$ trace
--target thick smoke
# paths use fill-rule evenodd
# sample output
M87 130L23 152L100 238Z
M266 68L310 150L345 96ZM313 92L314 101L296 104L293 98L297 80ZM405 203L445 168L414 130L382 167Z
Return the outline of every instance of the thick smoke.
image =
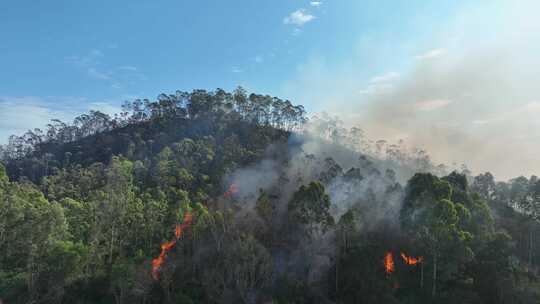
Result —
M269 193L275 200L274 208L278 219L286 217L287 205L295 191L301 186L316 181L323 183L331 200L331 213L337 223L343 214L352 208L357 208L363 212L363 228L373 228L382 222L396 222L401 205L402 187L415 172L433 172L441 175L447 172L433 165L425 154L412 154L404 148L381 143L361 143L365 138L354 139L344 130L330 132L338 136L340 140L330 140L314 129L322 130L312 125L322 122L315 120L301 133L292 134L287 144L273 144L265 151L263 160L247 167L236 169L225 177L223 182L225 186L235 184L238 189L233 198L246 213L253 215L258 197L263 192Z
M537 156L532 153L538 149L538 115L540 115L540 103L536 101L536 91L529 84L540 81L540 76L518 74L519 67L510 59L510 54L492 54L478 53L469 55L454 62L449 59L443 59L422 63L404 79L396 83L394 88L390 91L369 97L369 106L361 115L360 119L368 132L381 138L402 138L414 145L426 148L434 158L445 163L467 163L475 172L491 170L500 178L508 178L522 174L532 174L540 170Z
M279 164L274 159L266 159L251 166L250 166L236 170L225 178L225 184L230 185L234 184L237 188L237 193L234 195L241 201L253 204L257 198L261 190L265 191L275 185L279 178L278 167Z
M370 76L362 74L365 68L355 63L355 53L351 51L351 57L336 68L326 67L324 58L311 58L303 66L288 92L302 102L309 102L317 110L326 110L338 115L349 126L358 125L372 138L396 142L402 139L409 144L427 150L435 162L457 167L466 164L475 174L490 171L499 179L506 179L521 175L531 175L540 171L540 163L537 152L540 148L540 97L537 90L540 79L540 22L536 15L540 8L539 1L485 1L465 4L443 24L424 24L418 20L419 27L433 29L430 34L421 39L413 35L410 41L388 41L373 39L370 45L359 44L368 49L377 45L381 48L380 54L368 54L372 62L384 61L385 54L404 58L404 67L384 67ZM410 48L400 48L398 43L415 45ZM386 45L391 45L392 51L387 50Z
M306 185L313 181L322 182L331 201L330 213L337 224L346 211L353 210L358 214L357 229L365 232L374 231L383 226L398 230L398 218L403 193L402 188L397 181L395 171L384 166L385 162L345 146L341 143L331 142L317 134L310 132L302 134L293 134L287 144L275 144L270 146L265 153L265 159L251 166L235 170L224 179L225 185L233 183L238 186L238 191L228 203L239 209L236 223L241 231L245 227L257 231L254 227L264 225L271 230L275 244L270 250L274 266L274 274L276 278L285 274L290 277L311 282L319 282L332 266L336 253L333 245L336 237L335 230L331 229L325 233L306 238L302 231L292 232L286 228L288 224L288 204L295 191L302 185ZM256 213L257 200L262 192L267 193L273 205L274 221L269 228Z

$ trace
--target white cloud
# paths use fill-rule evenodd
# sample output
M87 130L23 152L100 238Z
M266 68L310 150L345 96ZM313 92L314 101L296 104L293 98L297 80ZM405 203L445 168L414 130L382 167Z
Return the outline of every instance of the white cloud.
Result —
M323 2L321 1L311 1L310 4L312 6L317 7L321 6Z
M118 69L116 70L129 71L134 71L132 72L138 71L138 68L134 66L120 66L116 68Z
M452 101L444 99L434 99L432 100L428 100L416 102L414 105L416 109L417 110L426 112L436 110L448 106Z
M400 74L396 72L390 72L383 74L372 77L369 81L367 87L357 91L359 95L378 95L390 93L394 87L394 83L400 76Z
M372 96L377 95L382 95L391 93L394 88L394 85L389 83L379 83L377 84L370 84L365 88L358 91L359 95L368 95Z
M84 68L84 67L95 66L99 64L98 56L94 55L91 51L88 55L78 56L72 56L66 57L66 61L71 64L77 67Z
M29 96L30 97L0 97L0 143L6 143L10 135L21 135L28 130L39 128L44 128L49 123L51 119L56 118L63 120L71 119L75 114L69 107L61 110L53 109L45 104L41 98Z
M426 51L428 52L416 56L415 58L419 60L424 60L435 59L443 56L446 54L446 50L444 49L432 49L434 50Z
M231 71L234 73L241 73L242 71L243 70L238 67L232 67Z
M370 79L370 83L374 84L376 83L389 82L399 78L400 74L396 72L388 72L388 73L376 76Z
M114 117L115 114L117 114L121 112L121 108L108 102L93 102L89 104L88 109L91 110L99 111L106 114L111 115L109 116Z
M46 97L26 96L18 97L6 96L4 97L0 96L0 144L6 144L10 135L23 135L26 131L38 128L44 130L51 121L51 119L59 119L63 121L70 122L77 116L91 110L97 110L107 114L112 115L119 113L121 109L112 101L89 102L86 98L70 97Z
M284 18L283 23L286 24L291 24L299 26L302 26L316 18L316 17L305 11L307 10L303 9L298 9L290 14L290 15Z
M88 76L95 79L108 82L111 88L118 89L125 85L132 85L139 81L143 81L148 79L136 66L128 65L113 66L102 63L101 60L105 55L100 49L92 49L87 54L80 56L74 56L66 57L66 62L78 68Z
M87 72L89 76L96 79L105 80L113 80L113 78L107 73L99 71L94 67L90 67L92 68L88 68Z

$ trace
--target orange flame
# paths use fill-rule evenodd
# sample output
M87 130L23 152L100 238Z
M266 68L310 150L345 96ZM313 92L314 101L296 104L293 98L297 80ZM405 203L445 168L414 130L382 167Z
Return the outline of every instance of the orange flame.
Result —
M177 241L181 237L184 230L191 225L193 219L193 215L191 213L187 212L184 216L182 223L177 225L174 232L176 239L166 242L161 245L161 250L160 255L156 258L152 260L152 275L155 280L158 280L159 276L159 271L164 263L167 255L170 250L174 247Z
M176 240L172 240L161 245L161 250L160 255L156 258L152 260L152 275L155 280L158 280L159 276L159 271L161 267L164 262L168 252L173 248L176 243Z
M405 253L401 252L401 254L400 254L402 258L407 265L409 265L413 266L423 262L423 257L421 256L415 258L410 256L407 256Z
M238 193L240 189L237 185L233 183L233 184L230 185L228 189L224 194L224 197L229 198Z
M384 266L387 274L392 274L390 273L394 272L394 267L393 254L390 252L386 252L383 262L384 262Z
M178 240L180 238L184 230L191 225L193 219L193 215L189 212L185 214L183 219L183 223L176 226L175 231L175 236Z

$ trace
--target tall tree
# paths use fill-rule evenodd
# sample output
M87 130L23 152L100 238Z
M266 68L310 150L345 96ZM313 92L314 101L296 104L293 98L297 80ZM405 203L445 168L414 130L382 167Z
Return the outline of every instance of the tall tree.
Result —
M311 182L308 186L302 185L294 194L288 205L288 207L293 224L298 223L307 227L308 234L319 234L326 231L330 227L334 225L334 220L329 212L330 204L330 198L325 192L324 186L319 182Z
M461 218L467 214L465 207L460 204L456 204L451 200L452 188L449 183L430 174L417 174L408 182L407 191L400 217L402 226L406 232L415 241L431 255L432 281L432 289L431 294L434 298L437 293L437 282L441 272L446 272L446 275L452 275L452 269L457 269L457 267L448 263L459 264L465 262L472 257L472 253L467 245L471 238L471 234L463 229L458 224ZM446 268L441 268L441 262L446 262Z

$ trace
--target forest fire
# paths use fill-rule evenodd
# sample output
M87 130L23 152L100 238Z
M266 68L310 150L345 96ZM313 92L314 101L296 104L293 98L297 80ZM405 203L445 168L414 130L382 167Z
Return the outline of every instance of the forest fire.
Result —
M152 260L152 276L155 280L159 280L159 271L164 263L168 253L175 245L178 239L182 236L183 232L186 228L190 226L193 220L193 216L189 211L184 215L183 222L175 227L175 239L164 243L161 246L161 250L160 255L156 258Z
M393 273L395 269L394 266L393 255L391 252L387 252L385 255L384 260L384 265L386 273L389 274Z
M238 193L240 189L237 185L233 183L233 184L230 185L228 189L224 194L224 197L229 198Z
M388 251L389 252L386 252L383 260L386 273L389 274L393 273L395 269L394 261L392 252ZM409 256L405 253L401 251L400 255L406 265L413 266L423 262L423 257L421 256L416 257Z
M400 255L406 264L409 265L413 266L423 262L423 257L421 256L415 258L408 255L402 252L401 253Z

